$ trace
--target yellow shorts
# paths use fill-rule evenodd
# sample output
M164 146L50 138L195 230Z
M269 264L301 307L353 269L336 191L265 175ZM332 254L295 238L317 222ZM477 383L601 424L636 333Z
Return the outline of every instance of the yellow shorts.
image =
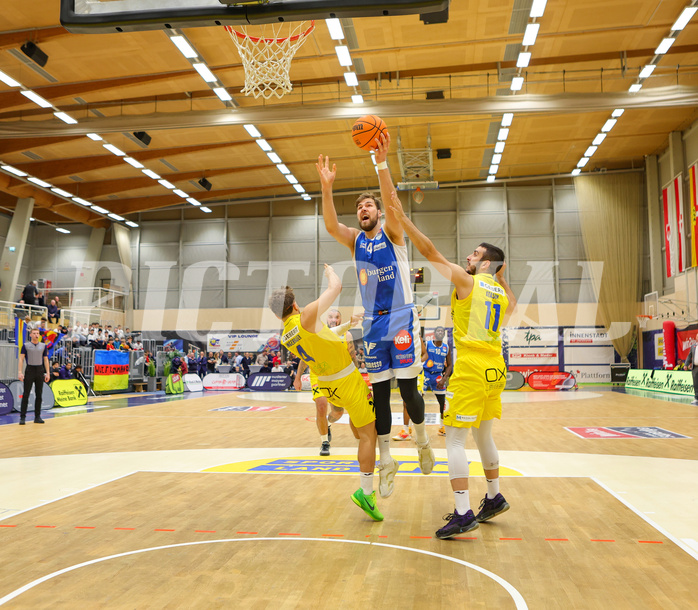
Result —
M443 417L444 424L455 427L479 427L481 420L501 419L502 408L501 395L506 383L506 366L501 354L484 352L479 350L460 351L456 359L454 372L449 381L447 409Z
M334 406L346 409L355 427L359 428L375 421L372 392L357 369L354 369L348 376L330 382L318 380L317 391L327 397L329 402Z

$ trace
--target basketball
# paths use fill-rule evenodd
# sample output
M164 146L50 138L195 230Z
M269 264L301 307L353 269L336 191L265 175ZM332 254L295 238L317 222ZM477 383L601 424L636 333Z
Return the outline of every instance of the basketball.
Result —
M380 139L381 134L387 134L387 126L383 120L379 117L374 115L366 115L356 120L352 128L352 138L355 144L363 150L370 151L376 147L376 138Z

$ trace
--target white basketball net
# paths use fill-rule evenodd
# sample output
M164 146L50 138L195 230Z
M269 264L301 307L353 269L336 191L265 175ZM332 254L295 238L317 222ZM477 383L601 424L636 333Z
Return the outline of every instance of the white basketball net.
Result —
M290 78L290 65L295 54L313 30L315 21L311 21L309 25L305 22L291 23L279 23L256 26L225 26L239 52L245 72L245 86L241 91L246 95L252 95L256 98L262 97L267 100L273 95L279 98L293 90ZM254 27L254 36L248 32Z

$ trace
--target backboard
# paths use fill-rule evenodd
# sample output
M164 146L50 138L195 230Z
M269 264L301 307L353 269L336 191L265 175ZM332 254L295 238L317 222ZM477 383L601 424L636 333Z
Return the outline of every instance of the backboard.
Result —
M382 0L379 4L373 0L242 0L235 5L232 0L60 0L60 22L71 33L106 33L181 28L272 23L287 21L305 21L334 18L372 17L422 14L424 22L439 22L427 16L439 13L447 13L450 0Z

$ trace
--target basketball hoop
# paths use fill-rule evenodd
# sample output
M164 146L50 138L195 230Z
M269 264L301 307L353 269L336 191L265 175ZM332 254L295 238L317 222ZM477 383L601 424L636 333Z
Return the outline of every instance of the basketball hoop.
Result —
M637 316L638 323L641 329L645 329L647 325L648 321L652 319L652 315L637 315L636 318Z
M415 191L412 192L412 197L413 201L417 204L421 204L423 202L424 198L424 194L421 189L420 187L417 187Z
M239 52L245 72L245 86L241 91L246 95L252 95L256 98L262 97L267 100L273 95L279 98L293 90L290 80L290 66L294 55L314 29L315 21L311 21L309 26L304 22L285 22L256 26L238 26L238 30L231 26L225 26ZM250 35L249 30L254 27L258 36Z

